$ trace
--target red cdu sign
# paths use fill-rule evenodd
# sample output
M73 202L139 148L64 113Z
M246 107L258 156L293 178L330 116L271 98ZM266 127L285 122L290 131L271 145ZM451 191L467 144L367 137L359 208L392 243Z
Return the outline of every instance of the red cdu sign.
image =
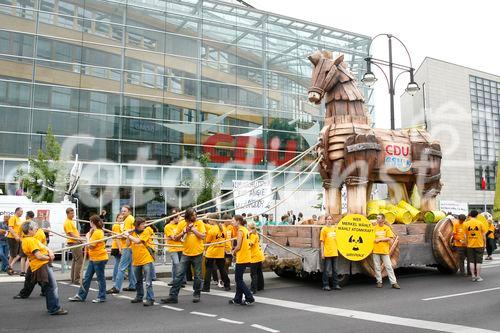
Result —
M297 154L297 142L294 140L288 140L284 151L280 149L280 140L277 136L269 140L268 148L265 149L263 139L251 136L234 136L219 133L213 135L206 139L203 145L204 152L210 154L212 162L217 163L226 163L231 162L243 164L251 164L256 165L262 163L266 154L268 162L272 163L278 166L283 164L292 159Z

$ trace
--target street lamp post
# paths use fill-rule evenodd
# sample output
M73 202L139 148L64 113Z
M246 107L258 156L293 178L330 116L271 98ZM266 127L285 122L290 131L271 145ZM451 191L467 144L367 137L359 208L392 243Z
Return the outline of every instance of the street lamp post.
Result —
M410 80L405 91L413 96L413 95L420 90L419 86L414 80L414 70L409 52L405 45L404 45L400 39L390 34L379 34L372 39L368 48L367 56L365 60L367 63L367 71L364 75L361 81L370 88L378 80L372 71L372 64L379 68L382 72L388 85L390 98L390 107L391 129L395 129L394 104L395 87L397 80L401 74L408 72L410 75ZM371 46L374 40L380 36L386 36L388 39L389 57L388 61L374 58L370 55ZM397 40L404 48L409 58L410 66L401 65L393 62L392 49L392 41L393 39ZM389 70L389 78L387 75L381 66L386 66ZM394 69L400 70L400 72L394 79Z

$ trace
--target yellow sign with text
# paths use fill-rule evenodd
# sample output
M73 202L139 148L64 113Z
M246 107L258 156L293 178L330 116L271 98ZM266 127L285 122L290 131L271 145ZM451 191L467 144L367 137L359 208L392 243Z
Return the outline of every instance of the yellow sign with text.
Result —
M357 214L349 214L342 218L338 224L337 229L337 241L338 249L345 258L352 261L360 261L369 256L372 252L374 244L374 239L375 237L373 225L365 216Z

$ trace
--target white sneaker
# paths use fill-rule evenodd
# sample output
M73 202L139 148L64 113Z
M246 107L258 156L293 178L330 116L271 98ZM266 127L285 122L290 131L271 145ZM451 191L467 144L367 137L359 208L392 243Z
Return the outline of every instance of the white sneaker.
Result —
M218 285L219 288L223 288L224 286L223 282L221 281L223 280L219 280Z
M480 282L484 281L484 279L478 276L477 278L476 276L476 282Z

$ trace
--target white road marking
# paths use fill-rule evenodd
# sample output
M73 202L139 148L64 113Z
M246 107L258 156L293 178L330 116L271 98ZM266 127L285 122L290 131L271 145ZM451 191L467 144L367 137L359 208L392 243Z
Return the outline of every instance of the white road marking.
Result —
M222 322L230 323L234 324L238 324L239 325L244 324L244 322L232 320L224 318L219 318L218 320Z
M69 285L69 283L68 282L60 281L59 282L59 283L65 285Z
M482 269L491 268L500 267L500 263L494 263L496 264L484 265L483 264Z
M280 331L257 324L252 324L251 326L255 328L263 330L268 332L275 333L279 333Z
M165 305L164 305L161 307L175 311L181 312L179 311L184 311L184 309L179 308L171 306Z
M94 291L97 292L98 290L94 288L89 288L90 291Z
M193 311L189 313L200 316L211 317L217 317L217 315L215 314L210 314L201 312Z
M0 283L5 282L24 282L25 278L20 276L3 276L1 277L0 278Z
M341 308L337 308L297 302L256 296L257 307L259 303L282 307L292 309L323 314L362 320L400 326L432 330L453 333L498 333L498 331L460 325L404 317L400 317L369 312ZM233 293L221 291L214 291L209 294L212 295L230 298L234 297Z
M496 290L500 290L500 287L494 287L496 288L491 288L466 292L453 294L440 296L427 298L422 299L422 301L426 301L442 299L447 298L456 297L460 296L473 294L491 291Z
M124 295L118 295L114 294L116 297L124 299L132 300L134 298Z

